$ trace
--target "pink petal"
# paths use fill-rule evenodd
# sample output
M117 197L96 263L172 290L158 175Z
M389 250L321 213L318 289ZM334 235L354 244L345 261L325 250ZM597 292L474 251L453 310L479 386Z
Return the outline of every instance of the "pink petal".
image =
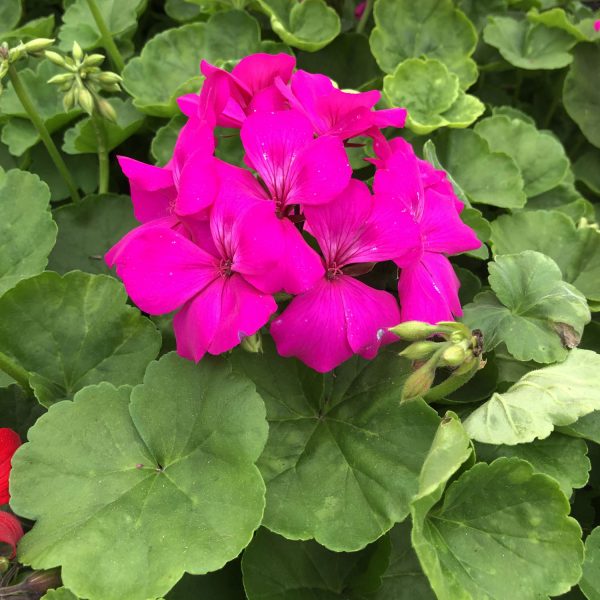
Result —
M184 306L174 317L174 325L178 354L198 362L207 351L212 354L220 354L238 345L244 337L256 333L277 309L277 305L272 296L262 293L245 281L241 275L234 275L228 278L220 277Z
M425 191L425 200L423 213L420 223L425 249L432 252L441 252L449 254L454 254L479 248L481 244L473 230L461 221L452 197L439 194L431 188Z
M177 103L182 113L187 116L190 117L198 114L199 105L200 101L199 95L195 93L189 93L181 96L177 98Z
M426 252L418 262L409 267L402 269L398 288L400 299L402 321L416 320L434 323L453 319L453 315L460 316L462 312L458 295L460 283L448 259L440 254Z
M213 155L207 155L204 150L199 150L189 156L181 172L179 179L179 187L176 205L176 213L181 216L196 214L210 206L214 201L219 187L218 172Z
M288 100L283 96L278 88L274 85L272 85L256 93L255 93L246 110L247 115L256 112L274 112L286 110L289 108Z
M142 223L166 216L172 213L175 204L176 192L171 169L153 166L127 157L117 156L118 160L124 175L129 178L131 195L135 218Z
M218 277L219 258L209 254L179 233L165 227L153 226L143 226L128 234L126 243L115 253L109 252L111 263L116 266L116 270L133 302L142 310L151 314L164 314L176 309Z
M253 95L262 90L273 85L276 79L280 78L286 83L290 80L295 64L295 57L284 53L274 54L256 53L242 59L232 70L232 75L244 85L245 89Z
M424 190L430 188L442 195L450 196L458 213L462 212L464 205L456 195L453 187L449 180L445 171L436 169L427 161L418 159Z
M397 128L402 128L404 127L407 115L407 110L403 108L394 108L390 109L386 109L374 111L373 116L373 123L376 127L383 128L390 126Z
M214 152L215 147L214 130L212 126L196 117L191 117L180 131L175 145L172 162L173 178L178 187L181 173L189 159L194 155L210 157Z
M354 354L347 337L343 302L338 285L322 278L312 289L295 297L281 315L271 323L270 331L280 355L287 357L297 357L310 367L321 373L331 370L349 358Z

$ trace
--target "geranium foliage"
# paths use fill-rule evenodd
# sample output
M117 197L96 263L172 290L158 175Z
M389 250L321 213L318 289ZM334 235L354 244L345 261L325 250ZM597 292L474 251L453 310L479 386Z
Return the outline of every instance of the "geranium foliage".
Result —
M599 3L569 0L3 0L0 4L0 597L63 600L534 600L552 597L600 599L600 18Z

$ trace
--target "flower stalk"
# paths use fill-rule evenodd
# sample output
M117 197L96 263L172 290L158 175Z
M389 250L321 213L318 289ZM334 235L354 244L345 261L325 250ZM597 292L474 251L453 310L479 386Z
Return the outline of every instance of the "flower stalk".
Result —
M87 4L99 30L102 38L102 43L118 73L121 73L125 65L124 59L115 43L103 17L95 0L87 0Z
M0 352L0 370L15 380L23 389L28 395L33 396L33 391L29 383L29 375L27 371L4 353Z

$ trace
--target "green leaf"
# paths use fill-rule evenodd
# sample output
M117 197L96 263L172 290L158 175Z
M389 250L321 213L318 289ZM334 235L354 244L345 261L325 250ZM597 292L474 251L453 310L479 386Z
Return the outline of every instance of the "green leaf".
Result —
M600 410L598 411L594 411L580 418L575 422L567 426L557 428L559 431L568 435L585 439L595 442L596 444L600 444Z
M492 16L506 13L508 6L507 0L458 0L457 5L476 26L479 33L486 24L489 16Z
M90 275L75 271L62 277L52 272L43 273L20 283L0 298L0 351L8 355L30 373L30 383L39 401L46 406L63 399L70 398L83 387L103 381L118 385L139 383L146 366L157 354L160 346L160 337L151 321L141 316L138 310L126 305L126 294L121 284L114 279L101 275Z
M569 162L561 143L550 133L538 130L532 125L517 119L501 115L485 118L475 126L475 131L486 139L492 151L497 152L502 152L512 157L520 169L524 182L524 190L527 196L534 196L551 189L560 183L568 172Z
M556 426L570 425L583 416L600 409L600 355L588 350L574 349L564 362L532 371L526 374L505 393L495 393L490 400L476 409L465 421L465 427L471 438L482 443L516 445L530 442L537 438L542 439L548 437Z
M491 151L486 140L472 130L451 130L436 140L437 153L441 162L465 192L471 202L487 204L504 208L518 208L525 205L526 197L523 188L523 181L519 169L512 158L504 153Z
M166 0L164 8L167 15L174 20L181 22L187 22L195 19L202 14L202 7L196 4L191 3L184 0Z
M564 360L568 353L565 346L572 347L578 343L585 324L590 321L590 313L584 297L576 288L562 280L560 269L552 259L538 252L524 251L518 254L496 256L494 263L489 264L489 282L494 293L487 291L477 295L474 302L466 306L464 312L464 321L469 327L481 329L484 335L485 349L490 351L501 343L505 343L509 353L517 359L523 361L533 360L539 363L549 363Z
M598 168L600 164L600 151L594 148L589 148L576 160L573 166L574 175L578 181L582 181L588 188L596 194L600 196L600 169Z
M130 197L111 194L86 196L80 203L63 205L54 211L54 218L58 226L58 238L49 258L49 268L62 274L77 269L93 273L111 273L104 260L104 254L127 233L138 225L133 216Z
M53 35L55 19L53 13L52 15L41 17L28 22L17 28L0 33L0 41L28 41L32 39L41 37L45 38L49 38Z
M526 20L520 20L511 17L497 16L490 19L483 32L484 41L498 49L503 58L516 67L529 70L550 69L560 69L571 63L573 58L569 51L578 42L572 35L558 28L550 28L541 23L531 23Z
M164 117L170 117L180 112L175 99L182 94L198 91L202 80L199 70L199 64L202 58L212 63L238 59L259 50L260 30L257 21L246 13L238 11L216 13L205 23L195 23L161 32L146 43L140 56L129 61L123 71L123 86L134 98L134 106L144 113Z
M22 10L21 0L4 0L0 5L0 35L10 31L15 28L21 18Z
M21 387L15 384L5 388L0 389L0 427L7 427L17 431L24 440L28 430L45 411L35 398L29 397L24 392Z
M258 0L259 7L269 16L272 29L280 38L284 42L290 46L311 52L317 51L333 41L340 32L341 26L339 16L333 8L328 6L323 0L304 0L300 2L296 0Z
M588 480L591 464L587 456L587 446L584 440L566 436L559 433L554 433L548 437L528 443L509 446L503 445L477 444L476 448L478 459L490 462L499 457L515 457L525 460L531 464L537 473L543 473L552 477L558 482L564 494L570 498L574 488L581 488L585 486Z
M391 554L388 567L382 576L382 587L377 591L372 600L435 600L435 596L421 567L417 556L411 544L411 525L408 520L395 526L389 534L391 543Z
M477 66L471 58L477 43L477 33L474 26L462 12L454 7L451 0L421 0L417 3L410 0L377 0L374 7L374 16L376 27L371 31L370 42L372 52L383 71L393 73L399 64L409 58L432 58L443 62L450 72L457 75L462 89L466 89L477 80Z
M107 150L111 151L135 133L142 125L145 117L133 107L131 100L124 101L119 98L112 98L107 100L115 110L117 117L116 123L105 119L102 122L106 138ZM69 154L96 153L98 149L97 136L91 118L87 117L77 122L75 126L66 131L64 137L63 151Z
M541 194L529 198L524 210L554 209L570 217L573 221L578 222L583 217L591 221L595 221L595 215L594 206L579 193L569 178L565 178L559 185Z
M84 50L94 49L102 45L102 36L91 13L87 0L73 0L64 12L62 18L63 24L59 30L58 36L60 41L59 46L63 51L70 51L76 40ZM132 32L136 29L139 19L147 4L146 0L96 0L97 6L110 33L113 38Z
M39 63L35 71L28 68L19 72L22 83L29 95L36 110L50 133L57 131L81 114L81 110L73 110L65 113L62 102L62 95L56 86L47 84L49 78L64 71L49 61L45 60ZM39 135L33 124L29 120L27 114L10 83L0 96L0 113L5 116L10 117L2 129L1 141L8 145L11 153L17 157L40 141Z
M241 352L234 354L234 365L255 381L257 389L265 401L270 428L269 440L259 463L267 488L267 505L263 525L290 539L314 539L333 551L351 551L360 549L380 536L407 516L410 499L416 490L418 474L439 421L437 414L421 400L399 404L402 386L410 371L410 364L393 352L382 352L373 362L352 359L334 371L332 389L323 387L323 377L311 371L295 360L282 358L277 355L269 338L264 340L264 354L256 355Z
M574 23L564 9L556 7L546 11L539 13L536 8L532 8L527 14L527 19L533 23L541 23L550 28L556 28L568 33L578 41L593 41L595 34L593 24L595 20L591 18L582 20L578 23Z
M526 250L534 250L545 254L554 260L560 268L564 280L572 284L588 298L594 301L600 301L600 231L587 227L578 229L568 216L558 211L528 211L515 214L501 216L492 223L492 242L493 250L496 255L517 253Z
M331 552L313 541L301 542L288 540L262 528L244 553L242 564L244 584L248 600L304 600L308 598L316 600L357 600L364 597L361 588L365 581L360 576L368 572L368 579L375 580L376 588L380 585L379 577L386 565L390 546L382 558L380 548L385 539L370 546L360 552L348 553Z
M408 110L407 125L413 132L423 135L443 126L463 128L468 126L484 112L484 105L475 97L464 93L459 87L459 79L455 74L450 72L441 61L433 59L410 58L399 64L393 74L385 76L383 89L386 98L392 106L402 106Z
M590 600L596 600L600 599L600 527L596 527L585 540L585 561L583 567L583 575L579 585L586 597Z
M499 458L490 465L479 463L464 473L448 487L441 503L426 513L415 501L412 541L422 566L439 600L473 600L481 598L523 600L565 593L580 578L583 549L580 524L568 516L569 503L554 480L544 475L534 473L530 463L517 459Z
M172 157L174 149L180 130L186 122L186 118L182 115L176 115L171 118L167 124L159 128L151 143L151 153L157 165L164 166Z
M106 382L80 391L72 401L55 404L30 432L30 442L21 447L13 459L11 477L11 504L18 514L38 521L19 544L19 560L40 569L61 565L63 583L81 597L108 600L144 600L165 594L185 572L200 574L216 570L235 557L250 542L254 530L259 526L264 506L264 485L255 464L267 437L264 406L249 379L232 374L227 361L206 359L198 366L171 353L148 367L142 386L116 388Z
M165 600L199 600L203 599L228 600L246 600L242 580L242 575L239 560L227 563L223 569L204 575L193 575L185 574L167 595Z
M362 34L352 33L343 33L327 46L318 52L312 53L301 53L298 59L298 68L314 73L322 73L334 80L343 89L360 89L364 85L378 79L382 74L370 51L368 38Z
M42 272L48 261L48 255L54 245L57 234L57 227L52 218L49 205L50 195L47 185L35 175L16 169L6 172L0 167L0 295L17 284L21 280Z
M43 596L42 595L42 600L78 600L76 596L68 589L65 587L61 587L61 588L50 590Z
M597 69L600 59L600 46L596 44L579 44L574 51L574 59L566 77L563 90L563 101L564 107L569 115L577 124L588 141L596 147L600 147L600 88L597 84Z

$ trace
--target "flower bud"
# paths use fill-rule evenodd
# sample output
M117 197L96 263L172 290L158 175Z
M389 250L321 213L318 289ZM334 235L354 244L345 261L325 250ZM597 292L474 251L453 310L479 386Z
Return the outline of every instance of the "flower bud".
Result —
M97 67L103 63L105 59L104 55L98 54L92 54L85 57L83 61L83 66L90 68L93 67Z
M73 80L73 75L70 73L62 73L54 76L50 78L47 82L47 83L54 84L60 84L69 83Z
M76 89L72 87L71 89L66 92L63 98L63 107L66 112L68 112L74 108L76 101L75 93Z
M443 352L442 357L441 364L451 367L457 367L462 364L465 359L467 355L465 350L461 346L455 345L451 345Z
M95 78L99 83L104 84L113 84L118 83L122 81L122 77L117 74L113 72L105 71L107 72L102 72Z
M25 51L29 54L35 54L41 52L45 50L53 44L55 40L47 38L37 38L24 44Z
M79 105L84 111L90 115L92 115L94 110L94 100L92 94L86 88L82 87L78 90L77 101Z
M53 63L59 66L64 67L66 66L65 58L57 52L45 50L44 56Z
M403 350L399 355L411 360L420 360L429 358L435 351L439 349L439 344L431 341L418 341L413 343Z
M0 575L2 575L7 572L10 566L10 560L6 557L1 555L0 560Z
M113 107L108 101L103 98L97 98L97 106L99 114L104 118L112 122L117 123L117 116L116 112Z
M404 402L423 395L431 388L435 377L435 363L428 362L412 373L407 379L403 388L401 401Z
M59 569L51 569L53 570L41 571L35 571L22 582L19 587L27 591L36 593L42 596L50 589L54 589L61 586L61 581Z
M253 335L244 337L241 342L241 348L250 353L262 353L263 349L262 342L262 337L259 331Z
M80 62L83 58L83 52L79 44L75 41L73 43L72 50L72 54L73 58L76 62Z
M425 323L417 321L407 321L389 329L390 332L407 341L416 341L424 339L435 334L437 330L435 326Z

